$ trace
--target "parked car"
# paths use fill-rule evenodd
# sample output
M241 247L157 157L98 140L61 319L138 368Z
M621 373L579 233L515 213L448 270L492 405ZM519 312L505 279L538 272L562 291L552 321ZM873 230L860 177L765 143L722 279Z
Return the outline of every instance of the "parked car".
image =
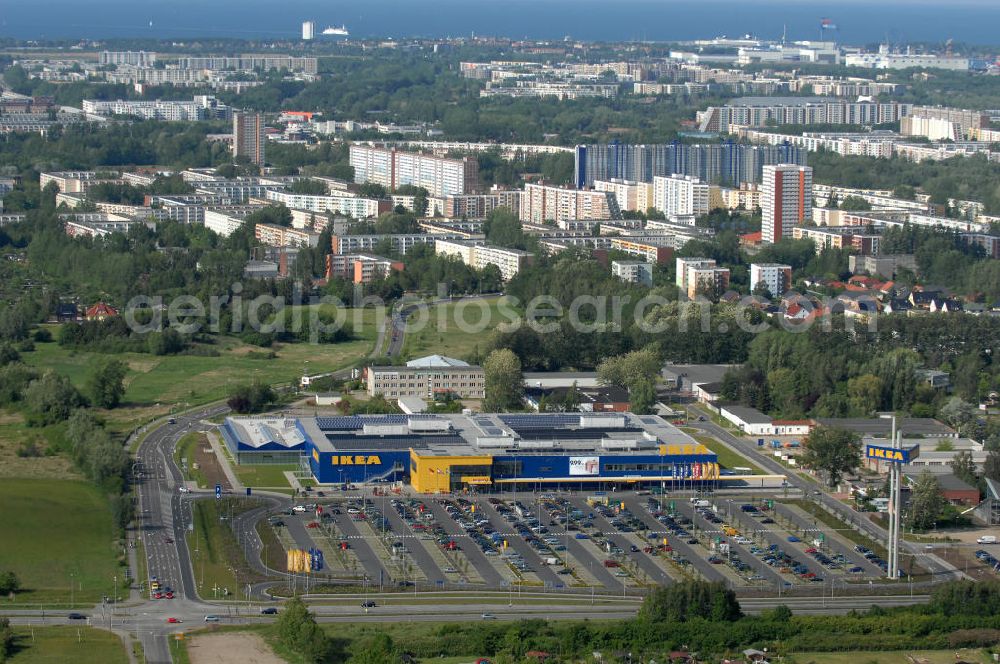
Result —
M274 607L267 607L261 610L261 615L274 615L278 614L278 609Z

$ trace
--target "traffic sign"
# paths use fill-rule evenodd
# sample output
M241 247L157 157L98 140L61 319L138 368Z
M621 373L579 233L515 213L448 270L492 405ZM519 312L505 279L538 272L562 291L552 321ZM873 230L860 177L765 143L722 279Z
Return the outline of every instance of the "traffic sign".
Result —
M222 493L222 485L217 483L215 486L215 493L216 499L221 499Z
M251 487L246 487L246 496L249 497L252 495L252 491Z

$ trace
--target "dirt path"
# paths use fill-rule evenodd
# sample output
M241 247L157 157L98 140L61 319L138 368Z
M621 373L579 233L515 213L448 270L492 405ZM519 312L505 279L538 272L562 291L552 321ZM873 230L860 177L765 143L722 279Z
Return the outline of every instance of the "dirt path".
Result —
M243 632L244 633L223 633L194 636L188 643L187 650L191 664L284 664L284 660L276 656L260 636L256 634Z

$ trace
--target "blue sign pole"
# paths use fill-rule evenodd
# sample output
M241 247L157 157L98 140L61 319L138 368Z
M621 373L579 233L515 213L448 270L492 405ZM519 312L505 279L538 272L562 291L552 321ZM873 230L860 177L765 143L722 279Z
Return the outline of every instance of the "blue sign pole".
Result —
M216 499L221 499L222 493L222 485L220 484L216 484L215 487L215 495Z

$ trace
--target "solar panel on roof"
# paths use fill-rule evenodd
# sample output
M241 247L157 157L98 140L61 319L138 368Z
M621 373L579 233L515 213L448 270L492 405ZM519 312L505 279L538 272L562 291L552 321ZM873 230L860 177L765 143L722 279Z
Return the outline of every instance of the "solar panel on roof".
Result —
M322 431L339 430L351 430L360 428L362 425L362 420L356 416L336 416L332 417L316 417L316 426Z

